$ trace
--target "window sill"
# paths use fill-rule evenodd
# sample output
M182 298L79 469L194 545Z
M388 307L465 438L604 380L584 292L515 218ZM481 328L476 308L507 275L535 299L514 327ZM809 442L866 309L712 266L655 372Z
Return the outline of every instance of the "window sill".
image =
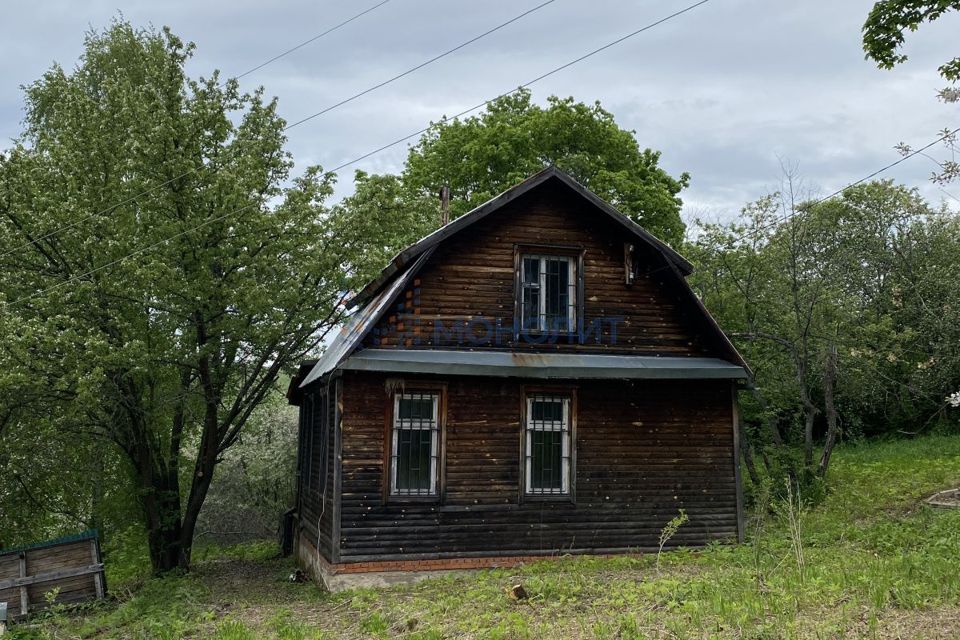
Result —
M537 502L568 503L575 504L575 496L571 493L566 494L523 494L522 498L522 502L526 503L533 502Z
M580 343L580 335L578 331L563 332L553 331L542 331L524 330L519 332L515 333L515 340L520 341L526 341L532 344L547 344L559 342L564 343Z
M434 495L394 495L392 494L387 497L386 504L440 504L440 494Z

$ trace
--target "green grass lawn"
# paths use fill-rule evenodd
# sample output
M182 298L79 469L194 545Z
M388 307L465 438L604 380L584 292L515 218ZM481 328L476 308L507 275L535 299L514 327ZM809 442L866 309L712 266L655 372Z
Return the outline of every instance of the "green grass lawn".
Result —
M929 437L916 440L839 448L830 477L831 492L818 507L801 512L799 545L790 534L783 506L765 519L757 536L758 518L748 519L749 544L665 552L658 570L654 556L611 558L566 557L511 570L492 570L430 580L411 586L328 594L313 585L285 582L293 564L275 557L271 545L246 546L200 560L191 575L143 581L137 584L125 577L112 580L113 600L80 610L60 611L14 629L13 638L170 638L195 637L227 639L382 638L438 639L443 638L832 638L841 637L960 638L960 510L938 510L922 505L920 500L937 490L960 485L960 437ZM518 602L507 597L505 587L522 582L530 599Z

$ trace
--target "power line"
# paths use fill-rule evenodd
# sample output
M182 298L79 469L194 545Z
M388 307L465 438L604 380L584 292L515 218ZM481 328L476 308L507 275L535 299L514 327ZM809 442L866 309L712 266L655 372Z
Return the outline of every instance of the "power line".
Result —
M959 198L953 194L947 191L941 187L939 190L943 193L959 203L960 203L960 198Z
M78 275L70 277L62 282L24 297L18 298L6 306L11 307L92 274L120 263L130 258L162 245L174 239L252 207L259 203L251 203L211 219L205 221L189 229L142 248L115 260ZM677 17L709 1L701 0L685 8L669 15L632 32L537 77L521 86L523 88L555 73L587 59L600 52L667 21ZM385 149L427 130L423 129L419 132L405 137L380 149ZM376 153L378 151L373 151L334 170L335 171ZM477 109L497 99L493 98L463 113ZM547 2L529 11L535 10L550 3ZM509 95L517 90L514 90L503 95Z
M546 1L484 32L457 46L431 58L422 63L373 86L301 119L287 126L284 131L288 130L355 100L367 94L406 76L461 49L497 31L554 2L556 0L546 0Z
M899 159L855 182L851 183L827 196L813 202L811 206L819 204L836 196L841 194L848 189L858 185L890 169L923 152L933 146L951 137L960 131L960 126L952 131L946 132L938 138L922 147L912 151L904 155Z
M259 203L252 202L194 226L183 231L136 250L112 261L32 294L18 299L6 306L11 307L54 290L120 263L197 230L253 207ZM946 134L921 148L884 167L873 172L867 176L853 182L825 197L813 202L811 206L819 204L895 166L929 148L941 141L950 134ZM760 227L740 236L733 236L737 240L741 240L764 229L786 221L806 212L805 211L789 215L773 223ZM667 267L661 267L650 272L659 271ZM959 128L950 133L960 132Z
M190 174L194 170L190 170L127 198L107 208L83 217L55 230L10 249L0 254L1 258L69 230L95 217L107 214L124 205L133 202L137 199ZM382 0L382 1L310 38L254 67L247 70L236 76L235 79L239 79L253 73L315 41L349 24L359 18L390 2L390 0ZM223 87L230 79L221 82L216 86Z
M131 258L168 243L171 241L250 208L260 203L253 202L206 221L136 250L112 261L71 277L61 282L24 297L18 298L7 306L12 307L26 301L62 287L98 272L121 263Z
M897 160L888 164L881 168L860 179L848 184L826 196L810 202L804 203L804 208L784 215L764 225L759 226L739 235L731 236L731 239L735 242L753 238L763 231L770 229L809 212L813 208L822 203L844 193L848 190L871 179L908 160L960 132L960 127L947 132L925 145L906 154Z
M621 37L568 62L552 69L520 85L516 88L501 94L462 111L452 116L444 116L437 124L442 124L450 120L456 119L489 105L498 100L513 94L559 72L650 29L690 11L710 1L711 0L701 0L680 10ZM391 142L331 169L330 172L334 173L403 142L428 132L433 124Z
M407 70L364 90L350 96L323 109L284 127L281 131L286 132L293 128L327 113L415 72L497 31L556 1L557 0L547 0L490 29ZM114 205L100 212L92 214L36 239L31 240L0 254L1 258L21 249L35 244L70 229L87 220L114 210L175 181L194 173L197 169L191 169ZM285 53L277 56L266 64L285 55ZM368 14L372 9L365 10ZM348 24L349 20L340 25ZM299 48L302 44L290 50ZM251 73L254 69L244 73ZM362 14L358 14L354 19Z
M306 40L252 68L233 77L238 80L257 71L323 37L368 14L391 1L392 0L382 0L382 1L351 17Z

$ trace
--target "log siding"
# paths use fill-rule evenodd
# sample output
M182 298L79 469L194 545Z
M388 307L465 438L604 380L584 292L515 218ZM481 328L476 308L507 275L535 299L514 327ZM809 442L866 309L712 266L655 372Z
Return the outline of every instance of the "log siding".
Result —
M519 373L536 357L511 358L511 377L478 376L474 370L433 368L434 374L389 373L343 367L351 354L363 349L496 350L514 354L569 353L676 358L715 357L740 367L746 365L683 280L691 265L551 168L533 188L507 192L468 224L451 223L403 259L404 251L365 292L369 306L359 311L357 329L292 381L290 401L302 405L298 463L298 559L327 573L507 565L530 558L567 553L624 553L656 550L662 528L684 508L690 519L668 543L673 546L742 539L743 529L737 433L736 383L728 379L586 379L547 379L548 371ZM391 495L390 478L394 393L405 390L439 392L437 495L421 496ZM570 398L569 491L557 496L525 492L526 394L553 392ZM575 265L576 332L529 335L519 330L522 255L569 256ZM631 359L628 374L643 367ZM704 375L691 368L682 375Z
M737 488L733 470L734 439L729 381L576 382L578 402L574 497L556 501L523 499L521 458L523 381L465 377L448 381L445 441L446 463L442 501L434 503L397 503L384 499L384 483L389 481L383 450L388 447L383 426L396 380L374 373L346 372L344 376L342 495L339 545L341 562L468 555L479 556L549 554L571 551L643 550L655 548L661 528L684 507L691 520L674 538L672 544L701 544L718 539L735 539L738 531Z
M439 246L407 289L364 341L365 346L383 348L491 348L540 351L568 350L641 355L724 356L722 349L707 337L700 312L680 295L676 274L651 247L636 244L630 258L636 274L631 285L625 279L625 231L559 185L545 185L507 205ZM513 330L518 312L518 255L532 248L541 253L578 256L578 319L587 338L560 336L524 339Z
M302 396L298 459L298 519L300 531L310 539L313 544L328 561L334 559L336 550L334 543L337 501L336 452L336 434L338 422L339 379L326 379L310 386Z

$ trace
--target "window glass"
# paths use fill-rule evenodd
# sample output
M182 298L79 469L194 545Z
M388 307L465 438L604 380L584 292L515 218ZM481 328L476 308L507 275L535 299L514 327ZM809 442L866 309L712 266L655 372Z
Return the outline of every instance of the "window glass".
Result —
M527 398L525 470L526 493L533 495L568 495L570 488L571 458L570 411L570 397L561 396L534 395Z
M438 413L439 395L426 393L399 393L395 394L391 462L391 495L426 496L436 495L437 487L438 452L439 436Z
M575 258L567 256L525 255L522 258L520 281L520 327L525 331L548 332L570 332L576 329L576 291Z

